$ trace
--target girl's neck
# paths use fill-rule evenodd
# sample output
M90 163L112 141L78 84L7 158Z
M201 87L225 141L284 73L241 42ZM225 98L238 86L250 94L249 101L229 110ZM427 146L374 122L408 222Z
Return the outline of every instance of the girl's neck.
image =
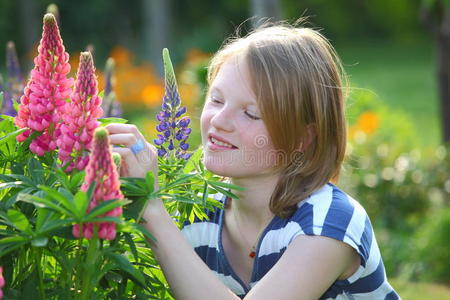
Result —
M267 226L270 221L274 216L269 207L270 199L273 192L278 181L278 174L272 174L257 177L247 178L231 178L231 183L243 187L244 191L232 191L240 198L237 200L233 198L231 208L233 214L240 219L241 223L256 229Z

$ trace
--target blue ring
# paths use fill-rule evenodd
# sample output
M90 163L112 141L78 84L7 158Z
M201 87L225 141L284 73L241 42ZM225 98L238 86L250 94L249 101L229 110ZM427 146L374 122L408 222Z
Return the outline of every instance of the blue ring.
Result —
M140 139L136 142L136 143L131 146L130 145L130 149L135 155L137 154L143 150L144 150L145 146L144 142Z

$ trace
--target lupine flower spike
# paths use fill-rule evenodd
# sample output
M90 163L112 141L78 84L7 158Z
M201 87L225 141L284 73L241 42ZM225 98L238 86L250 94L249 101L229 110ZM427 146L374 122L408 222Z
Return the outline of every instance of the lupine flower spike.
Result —
M169 53L167 49L163 49L163 58L165 74L165 94L163 98L162 110L157 114L157 118L160 123L156 128L159 133L154 141L158 148L158 154L161 158L167 156L169 151L171 152L175 150L175 155L177 158L188 159L191 154L186 152L189 146L186 142L192 129L188 127L190 120L188 116L181 117L187 112L186 107L180 105L181 101L177 86L174 70L170 58Z
M3 269L4 268L0 267L0 300L3 299L3 293L2 288L4 287L5 283L5 281L3 275Z
M55 137L55 129L60 120L66 100L70 95L73 84L73 78L66 78L70 70L69 59L69 55L65 50L55 18L51 13L44 16L43 34L38 49L39 54L34 60L35 66L31 73L31 77L26 86L19 107L18 115L15 119L16 125L21 128L29 128L17 137L17 141L22 142L28 138L34 132L42 133L32 141L30 145L30 150L34 153L40 156L56 148Z
M59 127L59 135L57 139L57 145L59 150L58 156L64 166L72 160L74 160L65 170L69 172L75 167L79 170L83 170L86 166L89 160L88 151L91 147L94 131L99 125L97 118L101 117L103 113L101 106L101 99L98 95L97 82L92 55L88 52L82 52L80 56L80 61L78 69L74 92L71 97L71 102L66 103L63 115L62 114L63 121Z
M59 10L57 5L53 3L52 3L48 5L47 8L46 12L54 15L56 20L59 27L61 27L59 14Z
M104 74L105 78L105 82L104 95L102 103L102 107L104 112L104 117L122 117L122 111L121 106L117 99L116 95L114 91L114 68L115 64L114 59L110 57L107 61Z
M8 41L6 49L6 56L7 76L2 90L4 91L4 99L2 108L0 110L1 113L6 115L15 116L16 112L14 108L14 103L18 103L20 98L23 93L23 80L17 55L14 42Z
M120 189L119 175L112 156L112 152L108 133L105 128L100 127L95 130L94 137L93 148L89 162L86 168L86 173L85 180L81 188L82 191L87 191L92 183L96 183L95 189L90 203L88 209L90 211L99 204L104 201L115 199L124 199ZM78 224L74 225L72 232L75 237L83 236L88 239L92 238L96 228L98 231L98 237L102 239L113 240L116 235L116 224L113 222L100 222L98 223L87 223L83 224L83 233L80 232L80 227ZM120 217L122 214L122 207L117 207L102 216Z

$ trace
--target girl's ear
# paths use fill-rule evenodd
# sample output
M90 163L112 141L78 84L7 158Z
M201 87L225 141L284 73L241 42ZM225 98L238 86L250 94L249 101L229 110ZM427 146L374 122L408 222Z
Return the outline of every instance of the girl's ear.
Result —
M301 152L305 152L311 144L312 144L316 137L316 133L315 124L313 123L306 125L306 135L303 139L303 140L300 144L299 151Z

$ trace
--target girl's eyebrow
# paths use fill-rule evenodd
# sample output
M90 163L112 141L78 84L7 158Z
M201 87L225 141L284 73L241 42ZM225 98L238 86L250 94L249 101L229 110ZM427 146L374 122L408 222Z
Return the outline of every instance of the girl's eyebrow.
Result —
M210 86L209 93L210 93L214 91L214 92L218 92L219 94L223 95L223 94L220 88L216 86L212 86L211 88Z
M224 94L221 89L217 86L211 86L209 89L208 93L209 95L213 92L217 92L222 98L224 95ZM243 102L247 105L253 105L257 107L258 107L256 101L257 100L251 99L242 99Z

